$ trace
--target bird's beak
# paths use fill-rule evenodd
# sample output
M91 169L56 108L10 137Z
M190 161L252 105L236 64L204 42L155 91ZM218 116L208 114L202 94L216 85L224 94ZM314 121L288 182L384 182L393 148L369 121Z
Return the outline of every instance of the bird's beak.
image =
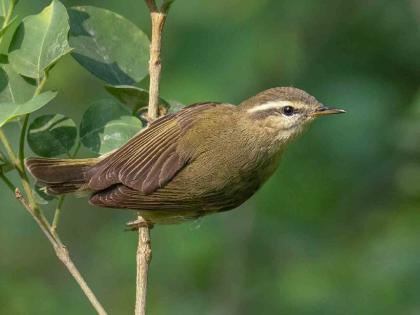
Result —
M322 106L318 108L311 114L316 117L319 116L327 115L336 114L346 113L346 111L341 109L334 108L330 108L325 106Z

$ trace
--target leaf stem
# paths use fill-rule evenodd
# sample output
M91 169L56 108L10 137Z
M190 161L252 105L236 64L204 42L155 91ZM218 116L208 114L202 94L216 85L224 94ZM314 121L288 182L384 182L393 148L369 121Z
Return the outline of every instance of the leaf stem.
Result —
M66 197L67 196L63 195L59 197L56 208L54 214L53 220L51 228L51 232L55 235L57 230L58 224L60 219L61 211ZM75 158L78 153L81 146L81 144L79 140L73 154L69 154L69 158L73 159L74 158Z
M29 119L29 114L26 114L23 119L23 123L21 129L20 137L19 142L19 152L18 150L19 163L21 167L22 170L26 172L24 169L25 149L25 141L26 135Z
M27 130L30 114L26 114L23 118L23 123L21 129L19 144L19 152L18 150L19 163L21 167L21 171L25 173L26 173L25 166L24 167L25 149L25 142ZM46 82L48 76L46 71L44 75L38 82L38 83L37 87L34 92L33 97L34 97L40 94Z
M155 2L155 0L145 0L146 3L151 13L152 12L157 12L158 10L157 6Z
M14 7L15 9L16 2L11 0L9 6L8 11L3 22L1 29L4 29L9 23L13 13ZM4 33L3 36L0 36L0 45L2 41L4 36ZM3 4L5 3L3 2L2 2Z
M33 96L35 96L39 95L44 87L48 77L48 72L45 72L44 76L38 81L38 83L37 87L34 92Z
M12 16L13 11L15 7L15 1L10 1L9 8L4 20L2 27L3 28L8 25Z
M72 155L71 153L71 158L75 158L77 155L81 147L81 143L79 140L74 151Z
M25 157L25 142L27 130L30 114L26 114L23 119L23 123L21 129L19 143L18 160L16 160L16 165L19 165L18 171L22 181L22 184L30 204L33 208L35 212L41 212L41 210L36 204L29 181L29 179L25 167L24 163ZM34 97L40 94L46 82L47 78L47 71L42 78L38 81L38 85L33 95Z
M14 163L17 161L16 155L15 155L11 145L9 141L2 128L0 128L0 140L2 143L11 162ZM19 165L15 165L13 166L17 166Z

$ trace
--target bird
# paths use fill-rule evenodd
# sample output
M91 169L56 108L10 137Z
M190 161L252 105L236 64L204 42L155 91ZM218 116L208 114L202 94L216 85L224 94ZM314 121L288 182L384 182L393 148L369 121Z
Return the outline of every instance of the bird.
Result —
M208 214L230 210L238 207L252 196L267 180L275 171L288 144L306 129L311 122L321 116L344 113L342 109L326 107L315 98L303 90L292 87L276 87L264 91L236 105L216 102L197 103L186 107L177 112L160 117L118 149L112 152L96 158L76 159L64 159L32 157L25 160L26 167L36 180L37 184L43 186L49 194L56 195L85 192L89 193L89 204L102 207L138 210L148 224L175 224L195 219Z

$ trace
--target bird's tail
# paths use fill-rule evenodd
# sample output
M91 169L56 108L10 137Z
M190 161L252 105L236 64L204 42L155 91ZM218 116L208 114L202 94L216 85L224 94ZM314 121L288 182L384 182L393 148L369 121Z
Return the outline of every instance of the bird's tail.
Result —
M29 171L41 186L44 186L49 194L58 195L88 190L88 184L91 175L88 175L88 170L100 160L96 158L82 159L63 159L41 158L29 158L25 160L25 164Z

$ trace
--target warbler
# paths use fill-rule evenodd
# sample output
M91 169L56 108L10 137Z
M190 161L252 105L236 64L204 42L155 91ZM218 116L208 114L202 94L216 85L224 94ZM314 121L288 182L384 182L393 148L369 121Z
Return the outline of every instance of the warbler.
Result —
M344 113L344 110L326 107L305 91L291 87L276 87L262 92L244 101L237 106L231 104L212 102L199 103L188 106L176 113L164 116L154 121L145 129L115 151L97 158L77 159L30 158L26 160L26 166L39 184L46 187L47 193L55 195L84 191L90 193L89 203L96 206L138 210L148 223L177 223L212 213L234 209L251 197L274 172L288 143L303 131L307 125L319 116Z

